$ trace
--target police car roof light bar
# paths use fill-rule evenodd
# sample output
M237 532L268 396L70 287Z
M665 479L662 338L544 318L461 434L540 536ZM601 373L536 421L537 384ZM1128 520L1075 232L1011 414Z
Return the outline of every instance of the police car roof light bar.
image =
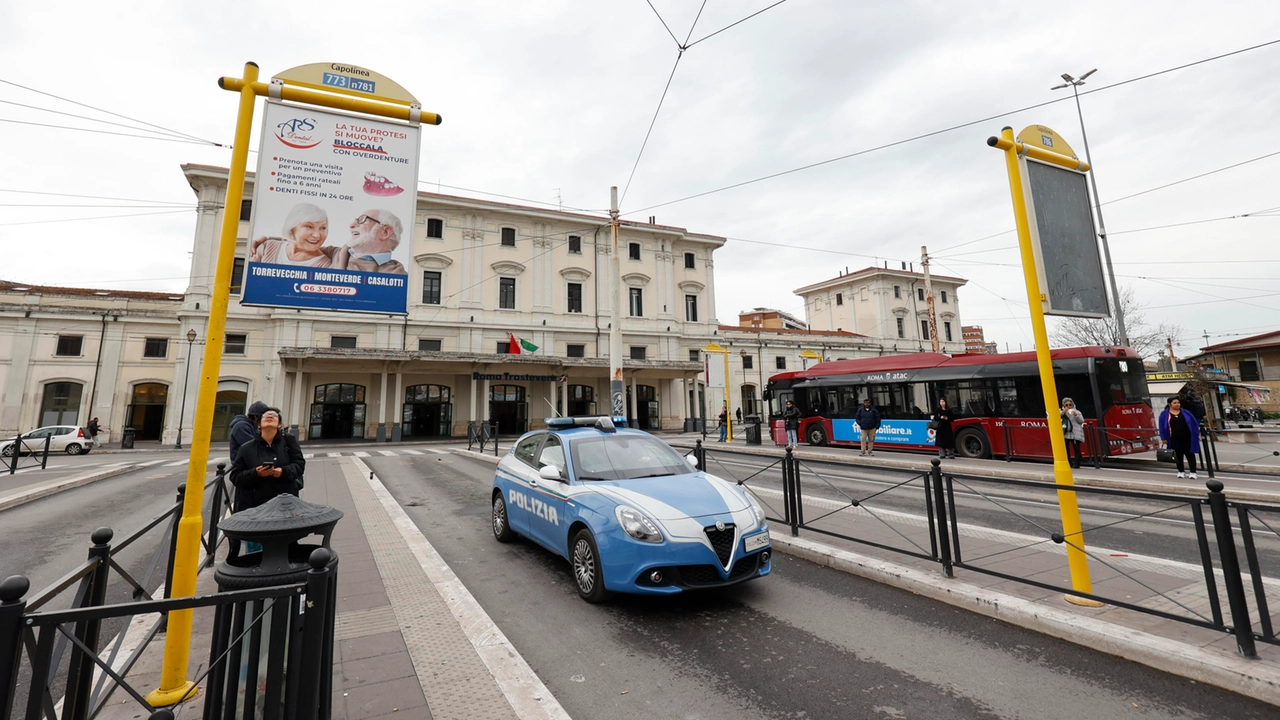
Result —
M611 418L607 416L575 416L573 417L549 417L544 419L545 425L549 428L588 427L594 427L599 430L610 433L616 432L616 423L626 424L626 418L619 416Z

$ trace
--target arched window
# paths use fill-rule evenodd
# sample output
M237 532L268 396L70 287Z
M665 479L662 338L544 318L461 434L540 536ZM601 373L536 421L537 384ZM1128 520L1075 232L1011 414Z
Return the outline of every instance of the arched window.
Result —
M447 386L432 384L421 384L407 387L402 408L402 424L401 428L403 437L446 437L452 434L452 418L451 389Z
M234 417L244 413L247 405L248 383L242 381L228 380L220 380L218 384L215 401L213 426L211 434L211 441L228 441L230 436L230 424ZM291 422L298 422L295 417ZM188 409L192 404L188 402Z
M332 383L315 386L311 411L308 438L360 438L364 436L365 422L365 386L346 383Z

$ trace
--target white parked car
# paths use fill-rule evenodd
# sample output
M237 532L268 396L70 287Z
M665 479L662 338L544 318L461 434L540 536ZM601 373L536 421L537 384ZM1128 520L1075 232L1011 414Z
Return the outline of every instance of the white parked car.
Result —
M80 455L88 453L94 445L94 441L82 427L60 425L38 428L22 435L22 454L43 452L46 437L50 438L49 443L49 452L64 452L69 455ZM0 442L0 456L11 457L14 450L14 442L11 438Z

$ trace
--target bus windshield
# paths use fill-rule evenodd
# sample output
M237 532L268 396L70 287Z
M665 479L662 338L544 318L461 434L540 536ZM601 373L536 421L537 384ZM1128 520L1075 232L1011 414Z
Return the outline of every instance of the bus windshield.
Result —
M1096 372L1099 394L1104 411L1114 405L1142 403L1146 401L1147 387L1144 369L1140 360L1108 359L1098 358L1096 362Z

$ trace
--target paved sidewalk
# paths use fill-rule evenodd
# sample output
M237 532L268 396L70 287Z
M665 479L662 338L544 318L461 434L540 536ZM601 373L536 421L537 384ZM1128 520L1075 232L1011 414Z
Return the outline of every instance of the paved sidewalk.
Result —
M569 720L566 713L433 549L359 457L315 458L308 465L302 499L340 509L345 515L336 527L331 543L339 556L337 615L335 634L332 709L334 720L368 720L387 717L430 720ZM199 677L207 667L213 612L206 610L195 612L189 677ZM127 679L144 693L158 684L164 637L160 634L148 647ZM141 711L133 700L119 690L99 718L106 720L135 720ZM198 696L174 709L177 718L199 718L203 707L203 687ZM197 594L216 592L212 571L205 571L198 581Z

